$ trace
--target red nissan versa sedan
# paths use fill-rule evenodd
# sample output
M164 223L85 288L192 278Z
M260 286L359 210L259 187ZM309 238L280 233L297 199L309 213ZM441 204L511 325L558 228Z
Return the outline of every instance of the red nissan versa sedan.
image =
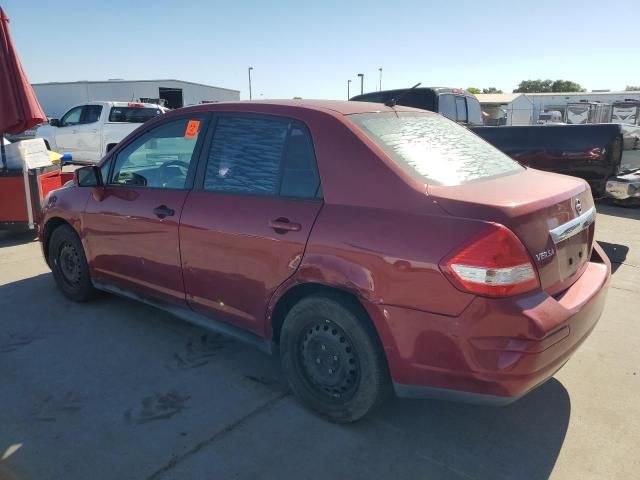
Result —
M603 310L611 266L594 239L595 206L588 186L583 180L524 168L463 127L439 115L406 107L387 107L371 103L327 101L278 101L210 104L180 109L149 121L125 139L96 166L77 169L74 180L46 198L39 232L44 254L60 289L70 300L85 301L101 290L128 296L169 311L189 321L230 334L279 353L291 389L307 406L334 421L349 422L363 417L393 391L401 397L437 397L503 404L517 399L553 375L592 331Z

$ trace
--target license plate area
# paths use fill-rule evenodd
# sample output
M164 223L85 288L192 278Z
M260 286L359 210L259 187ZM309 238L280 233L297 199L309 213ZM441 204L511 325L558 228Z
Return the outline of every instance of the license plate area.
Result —
M576 274L589 259L591 254L590 249L591 245L590 238L590 229L586 229L578 233L556 245L556 260L558 263L561 280L566 280Z

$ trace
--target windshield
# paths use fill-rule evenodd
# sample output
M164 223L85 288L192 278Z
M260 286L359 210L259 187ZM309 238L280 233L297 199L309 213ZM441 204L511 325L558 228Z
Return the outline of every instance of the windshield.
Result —
M112 107L109 116L109 122L139 123L143 123L152 118L162 113L159 108L121 107Z
M427 113L385 113L350 114L349 118L359 127L395 161L412 175L429 184L446 185L458 185L485 178L517 172L523 169L519 164L465 128L439 115Z

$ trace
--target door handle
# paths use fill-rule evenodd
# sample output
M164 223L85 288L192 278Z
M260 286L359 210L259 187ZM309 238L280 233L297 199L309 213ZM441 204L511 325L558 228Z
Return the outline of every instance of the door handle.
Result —
M169 216L173 216L175 215L175 211L173 209L169 208L165 205L160 205L162 206L157 207L153 210L154 214L159 218L162 219Z
M281 234L287 233L289 231L301 231L301 226L299 223L291 222L286 218L281 217L276 219L269 222L269 226L274 229L275 232Z

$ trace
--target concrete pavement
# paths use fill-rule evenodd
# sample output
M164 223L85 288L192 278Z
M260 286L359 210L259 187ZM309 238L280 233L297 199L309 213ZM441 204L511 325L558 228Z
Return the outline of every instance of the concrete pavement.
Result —
M348 426L331 425L303 409L284 387L277 361L247 346L179 321L167 314L135 302L107 295L90 304L73 304L60 295L35 243L28 237L0 236L0 479L278 479L385 478L438 479L624 479L640 477L640 400L640 211L599 204L596 236L617 263L605 312L595 332L556 377L515 404L500 409L433 401L391 401L367 420Z

